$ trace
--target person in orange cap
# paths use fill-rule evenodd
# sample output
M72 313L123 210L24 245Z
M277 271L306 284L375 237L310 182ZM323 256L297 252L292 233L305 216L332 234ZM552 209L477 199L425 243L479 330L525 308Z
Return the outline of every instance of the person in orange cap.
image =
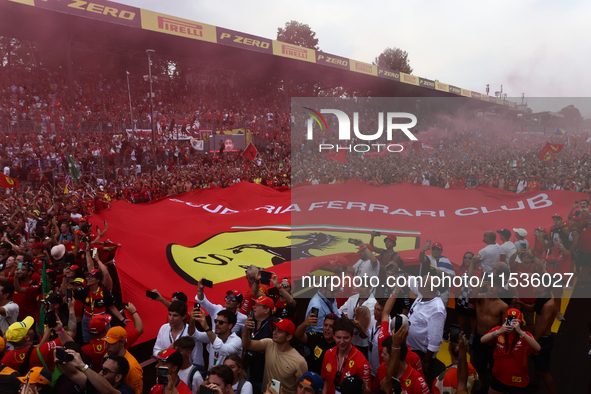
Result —
M123 327L117 326L109 329L104 339L107 350L107 357L118 356L122 356L126 358L129 364L129 371L125 377L124 382L127 385L133 388L136 394L142 394L143 390L143 370L134 356L126 350L125 346L127 341L127 332Z

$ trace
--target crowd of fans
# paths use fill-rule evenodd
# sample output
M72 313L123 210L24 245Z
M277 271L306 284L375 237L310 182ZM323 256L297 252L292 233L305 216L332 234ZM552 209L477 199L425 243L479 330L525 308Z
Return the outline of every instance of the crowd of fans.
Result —
M482 287L447 288L434 285L432 276L577 273L577 286L588 287L591 250L589 200L582 197L569 213L556 214L546 229L535 229L533 239L526 229L494 229L484 234L484 249L466 253L458 268L443 255L444 246L437 242L425 244L419 254L421 278L407 287L342 289L321 288L303 311L306 300L293 298L291 278L266 277L254 264L246 271L245 291L229 289L224 299L208 299L203 279L193 294L175 293L168 297L154 289L149 295L168 311L168 322L160 328L152 354L157 363L157 384L148 391L140 364L129 350L144 331L141 316L153 311L138 311L132 303L123 304L113 258L119 245L108 240L108 223L93 228L88 221L93 212L109 209L114 200L142 203L200 188L229 186L244 181L277 187L301 184L340 183L355 178L377 186L405 182L445 188L494 187L514 192L560 189L590 193L589 147L582 136L578 141L552 135L549 139L564 146L551 162L536 158L549 137L532 134L500 135L494 120L454 129L446 119L429 118L430 128L417 135L424 144L406 143L404 153L373 156L347 152L346 165L322 156L314 142L290 133L293 119L283 109L281 94L227 90L223 102L233 104L217 113L218 95L208 85L187 85L182 89L157 89L155 120L163 130L154 151L151 140L115 130L114 124L131 124L125 80L107 83L96 77L81 76L75 80L73 102L64 76L56 72L11 71L0 76L0 125L32 120L43 127L40 132L7 132L0 151L4 174L20 181L19 188L3 190L0 213L3 237L0 246L0 392L5 393L201 393L270 394L401 393L519 393L531 388L527 356L550 393L558 392L549 368L554 319L565 321L560 309L562 289L534 286L506 288L485 280ZM247 127L260 137L258 157L251 161L234 152L220 151L201 153L181 144L165 132L172 119L190 129ZM373 234L370 245L356 240L360 259L353 267L339 259L330 265L336 275L391 277L409 275L396 251L396 236ZM133 98L134 121L149 124L149 101ZM83 132L71 126L83 121L106 122L112 130ZM67 194L67 177L75 167L67 163L68 154L77 162L82 174ZM445 339L452 365L446 366L436 357ZM139 82L132 84L134 91L143 89ZM447 304L453 293L455 308Z

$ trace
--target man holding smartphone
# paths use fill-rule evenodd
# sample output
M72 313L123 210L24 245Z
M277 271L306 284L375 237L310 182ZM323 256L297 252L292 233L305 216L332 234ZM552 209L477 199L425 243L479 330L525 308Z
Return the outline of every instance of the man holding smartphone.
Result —
M152 388L149 393L152 394L159 394L165 392L174 392L174 388L180 394L192 394L192 393L188 386L179 378L178 373L183 363L183 358L181 352L175 349L169 348L156 356L152 356L158 360L156 365L158 380L156 384Z
M225 303L224 306L218 304L214 304L208 300L204 293L205 283L204 284L205 278L201 279L198 284L198 290L195 299L210 316L216 316L221 310L227 310L236 315L236 324L232 326L232 331L238 335L241 335L244 327L244 322L247 316L239 311L244 299L242 293L236 290L230 290L226 291Z

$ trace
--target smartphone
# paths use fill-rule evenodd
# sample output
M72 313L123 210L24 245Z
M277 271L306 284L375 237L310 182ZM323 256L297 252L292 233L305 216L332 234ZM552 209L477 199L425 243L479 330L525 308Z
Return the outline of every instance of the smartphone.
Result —
M350 238L348 239L348 243L356 245L357 243L356 239Z
M120 304L122 308L124 308L128 306L128 303L127 302L123 302Z
M555 242L560 240L560 236L559 233L555 233L553 237L553 241Z
M98 249L97 248L93 248L92 253L92 258L94 259L96 258L98 253Z
M215 392L211 389L203 385L199 387L199 393L202 394L215 394Z
M71 289L67 289L66 292L66 298L68 301L72 299L73 297L72 291Z
M146 291L146 297L147 297L153 300L157 299L158 297L157 293L156 293L152 291Z
M506 325L510 327L512 326L512 322L514 319L516 317L511 315L507 317L507 321Z
M381 232L377 232L376 230L375 235L377 236L381 236Z
M169 372L168 367L160 366L162 367L158 367L157 376L157 382L162 385L164 386L168 385L168 380Z
M430 246L431 244L431 240L427 239L429 240L426 240L426 244Z
M18 262L17 269L18 271L22 271L21 270L23 264L22 262Z
M249 313L249 316L247 316L251 319L254 319L254 312L252 309Z
M401 385L400 380L393 376L392 375L391 381L392 379L392 385L393 393L396 394L400 394L402 393L402 389Z
M201 283L204 287L213 288L213 282L209 280L205 279L203 279L202 278Z
M194 305L194 309L197 309L199 312L201 309L201 307L199 303L195 302Z
M281 385L280 381L279 381L275 379L271 379L271 383L270 387L277 393L279 394L280 393L280 389Z
M62 362L65 363L69 362L74 360L74 357L66 352L65 349L61 348L56 348L56 358Z
M461 328L459 325L453 324L450 327L450 343L459 343L459 335L461 332Z
M261 271L261 284L266 285L270 285L270 281L272 277L273 274L270 272L265 271Z
M312 307L310 313L315 315L315 317L318 317L319 313L319 309L315 307Z
M45 321L48 328L53 328L57 326L57 319L56 315L54 311L50 311L46 313L45 317Z

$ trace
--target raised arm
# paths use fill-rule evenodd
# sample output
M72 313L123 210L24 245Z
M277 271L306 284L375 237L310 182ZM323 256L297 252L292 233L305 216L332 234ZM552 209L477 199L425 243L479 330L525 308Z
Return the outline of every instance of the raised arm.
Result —
M125 308L131 315L134 323L134 327L139 333L139 335L143 334L144 330L143 322L135 306L130 302L125 306Z
M259 340L255 340L251 339L251 332L255 327L255 323L252 318L247 318L245 322L245 328L242 334L242 345L243 349L251 351L259 352L263 352L266 350L266 346Z
M318 317L311 313L303 323L298 326L295 332L295 337L303 343L306 344L308 340L308 338L305 331L307 327L311 326L315 326L318 322Z
M289 306L293 308L295 308L297 305L296 301L293 298L291 294L280 285L277 276L274 272L271 281L273 285L278 291L281 296L286 299Z

